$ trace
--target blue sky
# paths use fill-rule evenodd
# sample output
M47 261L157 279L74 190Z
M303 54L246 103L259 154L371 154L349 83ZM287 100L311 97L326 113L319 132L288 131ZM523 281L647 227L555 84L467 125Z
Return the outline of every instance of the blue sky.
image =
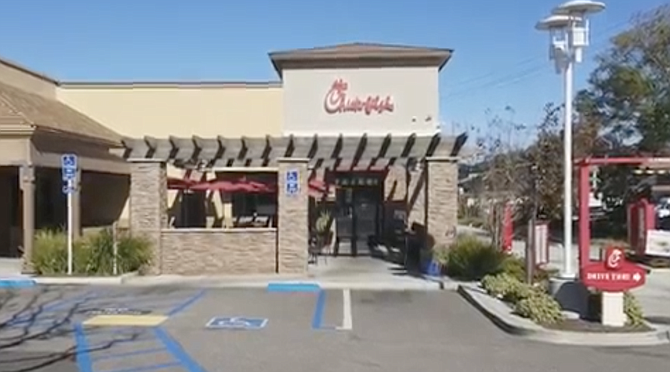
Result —
M357 41L419 45L454 48L454 57L441 73L441 115L447 132L474 127L484 128L489 117L498 114L507 119L532 125L540 119L544 103L562 101L561 80L547 59L548 36L534 30L536 21L546 15L561 0L475 0L465 1L443 0L247 0L243 1L209 0L127 0L105 1L79 0L4 0L0 25L0 55L62 80L217 80L256 81L277 80L267 56L268 51L327 45ZM662 0L610 0L606 11L595 16L592 21L592 47L587 51L586 62L578 66L576 88L583 87L595 53L607 49L609 37L625 29L632 14L663 4Z

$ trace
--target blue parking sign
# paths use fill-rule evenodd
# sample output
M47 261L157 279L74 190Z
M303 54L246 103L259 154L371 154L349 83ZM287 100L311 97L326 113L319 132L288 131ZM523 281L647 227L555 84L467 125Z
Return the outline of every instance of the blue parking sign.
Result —
M63 154L61 157L61 163L62 181L70 181L75 179L77 174L78 162L77 156L74 154Z
M287 170L286 173L286 179L287 183L290 182L295 182L297 183L299 179L299 175L297 170L292 170Z
M291 169L293 170L287 170L285 176L285 191L286 195L293 196L299 194L300 190L299 179L299 174L297 170Z
M61 166L62 168L77 169L78 165L78 160L76 155L74 154L63 154L61 158Z

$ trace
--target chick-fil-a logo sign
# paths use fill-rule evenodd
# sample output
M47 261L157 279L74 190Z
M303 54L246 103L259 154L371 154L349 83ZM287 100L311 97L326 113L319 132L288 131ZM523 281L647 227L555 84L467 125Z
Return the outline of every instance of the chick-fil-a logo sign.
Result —
M359 97L350 97L347 95L348 83L341 79L337 79L332 85L330 89L327 93L324 100L324 109L329 114L352 112L356 113L363 112L367 115L375 112L380 114L384 112L393 112L395 106L390 95L383 97L379 95L373 96L368 96L363 98Z

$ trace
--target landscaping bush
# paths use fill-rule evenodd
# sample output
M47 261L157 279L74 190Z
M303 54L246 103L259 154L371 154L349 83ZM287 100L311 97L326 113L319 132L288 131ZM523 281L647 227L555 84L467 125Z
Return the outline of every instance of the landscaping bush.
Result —
M501 266L502 272L506 273L521 282L524 282L526 278L526 273L525 264L524 260L515 256L508 256L503 262Z
M40 230L35 235L32 259L32 263L35 271L39 274L44 275L49 275L67 273L67 236L64 232L56 230Z
M644 315L642 308L635 296L629 292L624 292L624 312L627 317L627 325L636 327L641 326L645 324Z
M109 275L113 274L114 251L112 230L104 229L102 231L86 236L76 241L73 246L73 270L74 274L95 275ZM54 275L67 273L67 234L62 231L45 230L37 232L32 260L36 272L41 275ZM118 254L117 258L118 272L123 273L139 270L143 266L149 264L151 256L151 247L150 242L143 238L132 237L126 234L121 234L118 238Z
M140 236L132 236L128 233L121 233L118 237L118 269L120 273L139 271L150 265L153 257L152 249L152 245L150 241L144 237Z
M503 296L503 300L510 303L515 304L522 300L532 296L536 294L540 293L537 289L530 285L522 282L516 281L514 285L512 285L509 291Z
M539 324L546 325L555 324L563 320L563 316L560 305L556 300L546 293L535 291L533 294L516 302L514 310L518 315L529 319Z
M511 275L506 273L502 273L497 275L488 275L482 279L482 287L486 290L488 294L513 304L523 299L531 296L538 292L538 290L531 286L518 280L518 279Z
M465 234L458 236L456 241L450 247L447 254L445 266L447 275L458 279L471 281L480 280L487 275L500 273L503 262L506 258L506 254L492 245L481 240L475 236Z
M526 282L526 264L524 258L513 256L508 256L503 263L501 271L510 274L518 280L522 282ZM535 267L533 278L533 283L546 283L551 276L555 275L557 271L554 269L547 269L539 267Z
M506 294L512 290L513 286L515 286L517 282L515 278L507 274L503 273L504 274L492 275L488 275L484 277L481 281L482 288L491 296L502 299Z

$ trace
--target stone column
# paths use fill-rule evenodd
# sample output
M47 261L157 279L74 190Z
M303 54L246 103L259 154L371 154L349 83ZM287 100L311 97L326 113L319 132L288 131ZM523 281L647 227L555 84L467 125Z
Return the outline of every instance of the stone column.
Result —
M441 246L445 247L451 244L455 238L456 234L458 203L458 162L456 157L433 157L426 159L427 169L427 196L426 201L427 205L426 214L428 241L430 248L437 246Z
M303 273L307 271L309 233L308 228L308 205L309 201L308 194L308 159L283 158L278 160L278 204L277 213L278 217L277 258L277 268L279 273ZM298 173L298 191L292 195L288 194L286 187L288 174L294 171Z
M74 181L75 191L72 195L73 230L73 234L75 239L80 238L82 230L81 221L81 195L82 175L83 173L80 167L77 171L76 177Z
M20 186L22 193L22 218L23 240L22 272L25 274L34 274L34 268L32 264L35 230L35 169L33 164L27 164L20 167Z
M168 227L167 201L167 174L165 162L147 160L131 161L131 175L130 198L129 204L130 208L130 228L132 234L146 237L152 243L153 259L149 274L155 275L160 274L162 269L161 230Z
M414 168L407 170L406 183L407 181L407 225L408 229L413 229L419 239L423 240L426 226L426 179L425 164L419 161Z
M394 165L389 167L388 172L384 180L384 199L387 201L401 201L405 200L407 192L407 171L405 167L401 165Z

